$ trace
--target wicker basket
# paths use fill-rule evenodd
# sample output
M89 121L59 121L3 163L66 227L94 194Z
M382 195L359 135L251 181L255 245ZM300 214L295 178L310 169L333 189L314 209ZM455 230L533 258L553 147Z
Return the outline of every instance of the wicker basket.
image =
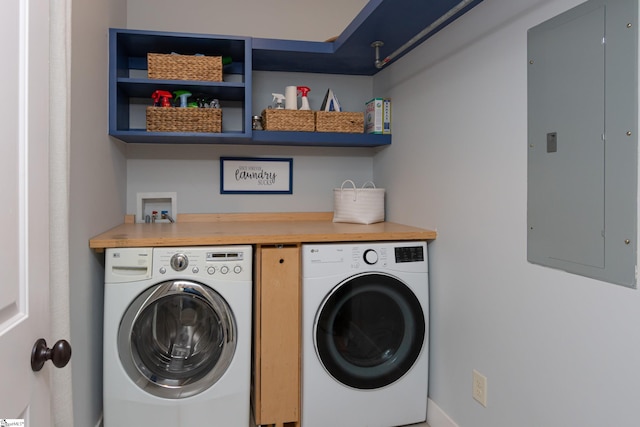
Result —
M309 110L297 110L275 109L267 109L262 112L264 130L271 131L306 131L313 132L315 129L315 119L314 112Z
M222 81L222 56L205 56L147 53L148 65L148 78L153 79L178 80L209 81L218 82Z
M147 107L146 112L146 125L147 131L154 132L188 132L221 133L222 110L218 108L191 108L169 107Z
M336 112L316 111L316 132L331 132L354 133L364 133L364 113L360 112Z

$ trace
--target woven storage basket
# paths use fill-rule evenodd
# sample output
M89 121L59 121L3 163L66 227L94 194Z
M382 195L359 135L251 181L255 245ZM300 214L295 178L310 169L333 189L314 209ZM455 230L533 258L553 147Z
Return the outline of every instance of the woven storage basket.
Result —
M148 78L153 79L178 80L211 81L218 82L222 81L222 56L205 56L147 53L148 65Z
M364 133L364 113L360 112L336 112L316 111L316 132L332 132L355 133Z
M156 132L190 132L221 133L222 110L218 108L191 108L169 107L147 107L146 112L146 125L147 131Z
M315 119L314 112L310 110L297 110L275 109L267 109L262 112L264 130L271 131L308 131L313 132L315 129Z

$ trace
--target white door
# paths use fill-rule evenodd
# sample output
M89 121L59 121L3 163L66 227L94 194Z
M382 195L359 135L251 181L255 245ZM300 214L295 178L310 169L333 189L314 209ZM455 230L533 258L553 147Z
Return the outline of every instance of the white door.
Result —
M49 254L48 191L49 77L49 0L3 0L0 7L3 18L0 28L0 51L3 55L0 77L2 84L3 99L0 103L0 126L2 133L0 149L0 272L0 419L25 419L25 425L35 427L51 427L49 378L50 362L39 372L32 372L30 360L32 347L38 338L45 338L51 347L49 332Z

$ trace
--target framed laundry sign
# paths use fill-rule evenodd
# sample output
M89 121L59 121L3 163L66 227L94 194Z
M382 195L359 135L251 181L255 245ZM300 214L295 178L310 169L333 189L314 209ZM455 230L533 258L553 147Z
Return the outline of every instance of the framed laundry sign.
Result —
M234 157L220 157L220 194L292 194L292 158L256 158Z

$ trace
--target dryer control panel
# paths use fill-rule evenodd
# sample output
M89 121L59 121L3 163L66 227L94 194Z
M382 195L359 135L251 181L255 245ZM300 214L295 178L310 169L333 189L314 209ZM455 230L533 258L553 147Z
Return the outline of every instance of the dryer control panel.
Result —
M369 242L349 244L313 244L303 245L303 277L317 277L349 271L370 271L381 270L415 272L423 272L428 271L427 252L426 242L405 241L401 242Z
M425 248L421 245L416 246L398 247L394 248L395 255L395 259L396 263L413 262L421 262L425 261Z

